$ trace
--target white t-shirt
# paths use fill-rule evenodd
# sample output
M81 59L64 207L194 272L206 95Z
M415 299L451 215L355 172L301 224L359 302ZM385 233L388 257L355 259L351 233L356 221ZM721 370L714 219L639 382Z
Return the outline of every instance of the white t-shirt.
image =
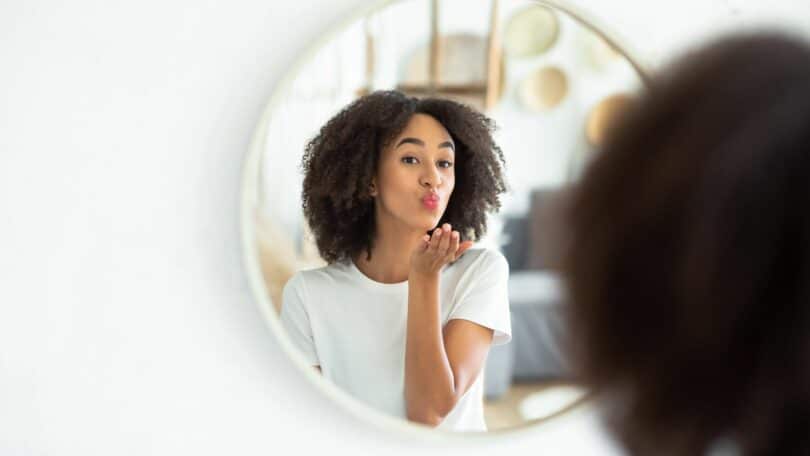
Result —
M289 336L311 365L319 365L324 376L353 396L384 413L406 418L404 391L405 342L406 338L408 301L408 281L388 284L375 281L361 272L352 261L297 272L283 287L281 321ZM440 283L440 304L443 325L452 319L465 319L494 330L492 345L504 344L512 340L507 284L509 273L508 263L499 251L488 248L469 249L454 263L442 267ZM459 431L486 431L483 410L483 365L481 373L438 428Z

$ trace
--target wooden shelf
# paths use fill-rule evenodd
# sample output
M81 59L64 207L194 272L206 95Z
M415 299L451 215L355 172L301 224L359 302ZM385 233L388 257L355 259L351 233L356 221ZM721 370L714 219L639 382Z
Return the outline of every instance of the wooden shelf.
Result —
M431 0L430 28L431 32L430 41L428 83L423 85L405 84L398 84L395 89L414 96L468 96L480 98L484 110L492 109L497 102L500 93L501 77L501 61L500 36L498 24L499 0L491 0L489 29L487 39L487 51L484 57L486 62L486 80L480 84L448 85L441 82L440 78L441 70L442 42L439 27L439 0ZM375 58L373 37L366 21L366 86L360 88L355 92L359 97L370 93L373 79Z

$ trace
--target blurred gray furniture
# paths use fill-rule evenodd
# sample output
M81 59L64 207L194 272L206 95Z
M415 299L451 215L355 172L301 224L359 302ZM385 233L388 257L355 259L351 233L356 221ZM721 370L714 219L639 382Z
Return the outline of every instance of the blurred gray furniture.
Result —
M557 250L561 241L558 209L559 191L537 190L531 193L529 212L523 216L505 217L503 232L507 242L500 248L510 265L509 294L512 331L512 339L508 344L492 347L485 366L485 396L493 400L505 393L513 382L560 379L568 376L569 368L562 349L562 345L566 332L564 317L564 295L559 276L552 268L558 258Z

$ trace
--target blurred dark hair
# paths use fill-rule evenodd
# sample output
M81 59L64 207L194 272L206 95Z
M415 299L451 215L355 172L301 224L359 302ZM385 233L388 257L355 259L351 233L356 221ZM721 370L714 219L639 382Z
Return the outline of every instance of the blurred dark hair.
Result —
M432 97L419 99L391 90L373 92L352 102L328 121L308 143L302 161L304 175L302 201L305 216L314 236L320 254L328 263L346 260L365 249L370 258L375 232L374 199L369 194L371 179L376 173L381 151L404 130L412 116L417 113L427 114L436 119L448 131L455 145L455 186L445 211L437 226L447 222L460 233L460 241L480 239L487 231L486 214L500 208L500 194L507 190L503 173L505 164L503 153L491 137L496 127L492 120L469 106L446 99Z
M571 303L572 353L583 380L605 398L607 422L631 454L702 455L719 437L729 437L745 455L810 454L810 48L797 38L769 32L724 37L696 50L662 70L612 131L604 148L589 166L572 196L567 215L571 230L563 269Z

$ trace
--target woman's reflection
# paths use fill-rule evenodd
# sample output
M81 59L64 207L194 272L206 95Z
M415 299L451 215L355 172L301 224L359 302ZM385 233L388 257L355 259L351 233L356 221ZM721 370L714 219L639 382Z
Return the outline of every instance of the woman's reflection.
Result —
M463 104L439 98L416 99L395 91L378 91L356 100L328 121L307 145L303 160L303 209L319 251L329 265L296 273L283 288L281 321L295 345L323 375L354 396L380 411L448 430L486 431L483 406L483 366L491 345L505 343L512 339L507 288L509 265L497 249L471 247L487 230L487 214L500 208L499 195L506 191L503 154L491 136L495 124L487 117Z

